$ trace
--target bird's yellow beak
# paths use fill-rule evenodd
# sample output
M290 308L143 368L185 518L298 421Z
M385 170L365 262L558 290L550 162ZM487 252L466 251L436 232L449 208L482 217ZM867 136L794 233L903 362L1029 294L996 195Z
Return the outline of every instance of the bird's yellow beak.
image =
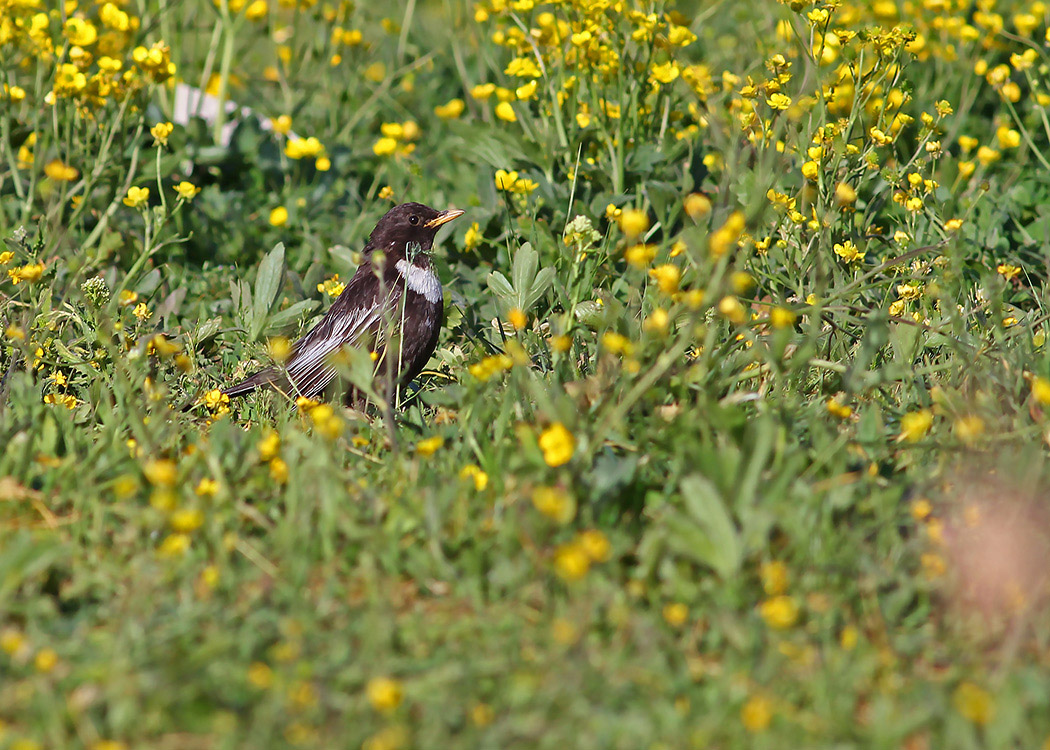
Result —
M451 221L464 214L464 210L454 209L449 209L437 214L439 215L424 225L426 228L435 228Z

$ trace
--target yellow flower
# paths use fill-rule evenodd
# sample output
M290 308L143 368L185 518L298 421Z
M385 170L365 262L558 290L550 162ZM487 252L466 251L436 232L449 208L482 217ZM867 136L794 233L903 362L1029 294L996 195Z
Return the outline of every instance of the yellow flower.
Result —
M785 110L792 105L792 101L790 97L782 93L777 92L770 95L770 96L766 101L767 105L774 110Z
M719 302L717 308L720 313L732 323L736 325L742 325L747 319L746 311L743 306L737 298L730 296L725 296Z
M127 196L123 199L123 203L127 206L134 208L138 207L148 201L151 190L147 187L133 187L128 190Z
M465 109L465 103L462 99L454 98L445 104L436 106L434 110L435 115L441 119L446 120L458 119L463 113Z
M292 348L291 342L285 336L276 336L271 338L267 342L268 354L273 361L282 364L289 358Z
M1022 270L1020 267L1005 263L997 265L997 273L1003 276L1008 281L1012 280L1018 276Z
M147 320L152 317L152 313L148 308L145 302L141 302L133 308L133 313L136 318L141 321Z
M564 489L557 487L537 487L532 494L532 501L535 508L542 514L556 523L562 525L568 524L575 517L576 509L576 503L573 497Z
M983 165L987 166L992 164L1001 158L1001 152L986 146L981 146L977 152L977 160Z
M258 442L256 447L259 453L261 461L265 462L270 460L277 456L280 446L280 437L276 431L270 431L263 439Z
M517 121L517 116L513 108L509 102L500 102L495 109L496 116L501 120L512 123Z
M572 582L582 579L588 572L590 565L590 559L585 551L578 544L566 544L558 547L554 554L553 563L556 574L564 580Z
M666 334L670 321L670 317L666 310L659 308L655 308L645 320L643 324L643 329L661 336Z
M224 413L229 411L230 398L227 394L218 389L213 389L205 393L203 399L204 403L209 410L214 413L219 412Z
M204 514L198 509L181 509L173 512L168 520L174 532L182 533L190 533L196 530L202 526L204 522Z
M1035 376L1031 382L1031 392L1034 399L1041 405L1050 405L1050 379L1040 376Z
M538 81L534 80L526 84L515 89L515 95L518 100L525 101L530 99L535 95L538 85Z
M479 243L481 238L481 234L478 222L473 222L464 235L464 249L470 251L476 248Z
M44 648L37 653L34 659L34 665L37 670L44 673L50 673L58 663L58 657L56 652L52 649L48 648Z
M688 608L685 604L678 602L673 603L669 603L663 607L662 614L665 621L673 627L678 628L685 624L688 618Z
M504 72L506 75L511 76L525 78L538 78L541 74L541 70L532 57L519 57L510 61Z
M515 307L508 312L508 320L513 328L520 331L526 327L528 323L528 317L526 313L519 308Z
M539 439L539 445L546 463L552 467L557 467L565 464L572 458L575 447L575 440L571 432L559 422L553 424L544 430Z
M341 418L329 404L320 404L309 409L309 415L318 433L332 440L336 439L341 435L344 428L344 424Z
M840 207L844 207L851 206L856 201L857 195L856 190L850 185L844 182L840 182L836 185L835 192L835 198L836 204Z
M43 264L38 263L36 264L27 264L23 266L9 269L7 273L13 284L18 284L24 281L28 283L34 283L40 279L45 269Z
M975 684L967 681L960 684L953 693L952 702L957 711L966 719L979 726L986 725L995 715L995 703L993 698L987 691Z
M373 146L373 152L378 156L388 156L393 154L397 151L398 144L396 139L388 137L383 137L376 141L376 142Z
M668 294L673 294L678 291L681 275L680 269L675 264L663 264L649 271L649 275L656 280L658 286L661 292Z
M605 534L599 530L594 529L581 532L577 538L577 542L593 563L600 563L605 562L611 557L611 546Z
M191 200L200 192L201 188L198 187L187 181L180 181L176 188L175 188L180 198L188 201Z
M269 461L270 477L279 484L283 484L288 481L289 473L287 463L279 457L275 457Z
M324 146L317 138L312 136L307 138L300 138L287 141L284 152L287 157L296 160L307 158L315 158L321 155L324 151Z
M628 247L624 252L626 261L631 265L637 268L644 268L655 258L656 250L655 245L637 244Z
M969 415L958 418L954 425L954 430L957 436L965 442L970 442L984 433L985 426L983 419L976 415Z
M262 662L254 662L248 667L247 678L249 683L254 687L258 689L265 689L270 687L273 683L273 671L268 665Z
M417 443L415 447L415 451L418 455L426 457L435 454L444 444L444 438L441 436L433 436Z
M8 627L0 632L0 649L9 655L14 655L21 651L27 644L24 635L18 630L13 627Z
M772 562L763 563L760 568L760 576L763 589L768 596L779 596L786 592L788 585L788 570L786 565L780 561L770 561Z
M650 81L655 83L664 84L669 84L678 78L681 72L677 63L673 61L669 61L663 64L653 65L650 69Z
M161 544L158 550L158 556L166 558L179 557L185 554L188 550L192 541L188 535L180 533L173 533L166 537Z
M173 487L177 477L177 468L174 462L168 459L158 459L147 462L143 467L143 472L147 479L152 485L160 487Z
M0 266L5 266L13 260L14 256L14 251L4 251L0 253Z
M746 220L742 211L734 211L727 219L724 225L710 235L708 241L710 254L716 259L722 257L730 248L736 244L746 224Z
M1015 148L1019 147L1021 140L1021 134L1016 130L1005 126L1001 126L996 130L996 135L1000 148L1004 149Z
M287 223L289 216L287 208L283 206L279 206L274 208L270 211L268 220L271 225L277 227L283 226Z
M64 182L71 182L77 179L80 173L77 169L64 163L60 160L51 160L46 166L44 170L46 175L52 180Z
M168 138L174 130L174 125L169 122L162 122L154 125L150 130L150 132L156 143L162 146L167 146Z
M861 262L865 256L865 252L856 247L852 241L848 240L843 243L836 243L833 247L835 254L842 258L846 263L851 264Z
M338 297L345 289L345 284L339 280L339 275L335 274L316 286L318 292L322 292L332 297Z
M912 442L920 440L928 433L933 423L933 413L928 409L922 409L918 411L906 413L901 419L901 432L897 440Z
M706 216L712 211L712 201L706 196L699 193L691 193L684 199L684 207L686 212L693 220L697 220Z
M476 490L481 491L487 487L489 479L488 474L475 465L471 464L463 467L459 475L461 479L472 479Z
M646 212L636 209L625 209L621 214L619 220L620 228L628 238L633 238L639 236L649 228L649 219Z
M64 34L72 46L86 47L92 45L96 42L98 37L97 30L91 22L82 18L73 17L67 20L64 27Z
M497 190L511 191L513 185L518 179L518 173L515 171L509 171L500 169L495 172L495 183Z
M213 479L205 477L200 480L194 491L199 497L212 497L216 495L220 486L217 481Z
M786 595L777 595L761 603L759 607L759 614L769 627L776 629L786 629L794 625L798 620L800 612L798 604L794 598Z
M474 86L471 91L471 97L475 99L475 100L484 101L490 98L495 93L496 87L494 83L485 83Z
M840 419L848 419L852 414L852 408L840 403L837 398L831 398L826 403L827 412Z
M762 732L768 728L772 720L773 714L773 706L771 701L763 696L752 696L745 703L741 709L740 717L743 725L747 731L754 733Z
M403 690L400 682L388 677L383 676L370 679L366 686L366 694L369 702L376 711L387 714L392 713L401 703L403 699Z
M793 326L797 319L797 314L792 310L777 306L770 313L770 321L773 327L778 329L787 328Z
M268 5L266 0L253 0L247 7L244 12L245 16L248 20L260 20L266 16L268 12Z

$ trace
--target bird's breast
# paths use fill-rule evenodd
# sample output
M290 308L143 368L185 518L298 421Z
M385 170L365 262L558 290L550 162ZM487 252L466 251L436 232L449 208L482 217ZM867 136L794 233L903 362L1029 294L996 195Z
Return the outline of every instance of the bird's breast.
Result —
M442 287L440 281L432 269L420 267L401 258L395 265L397 271L406 288L422 296L430 303L439 303L442 299Z

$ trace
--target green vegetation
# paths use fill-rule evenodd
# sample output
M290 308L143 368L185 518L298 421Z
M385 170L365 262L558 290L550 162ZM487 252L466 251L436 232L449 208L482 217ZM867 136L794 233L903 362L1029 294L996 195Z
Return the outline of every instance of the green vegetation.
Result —
M0 0L0 749L319 748L1043 747L1050 737L1047 600L1050 363L1046 346L1050 184L1050 66L1045 3L921 2L650 4L628 0L408 2L398 8L307 0L64 2ZM219 389L283 356L343 289L372 225L393 204L410 200L468 211L438 238L447 317L438 351L397 412L360 412L265 392L231 403ZM255 114L185 118L185 85ZM346 352L344 375L358 382L372 367L366 352Z

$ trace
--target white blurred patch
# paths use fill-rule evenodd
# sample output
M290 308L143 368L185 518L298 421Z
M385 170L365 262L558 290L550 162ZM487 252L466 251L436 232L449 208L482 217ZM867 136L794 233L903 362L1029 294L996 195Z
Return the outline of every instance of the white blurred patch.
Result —
M175 85L172 123L186 126L193 117L199 117L209 124L214 124L219 114L221 103L219 98L187 84L180 83ZM255 119L263 131L272 132L273 126L270 118L258 113L248 106L240 106L234 101L226 100L223 107L230 120L225 123L219 136L219 145L229 146L233 133L241 120ZM299 136L293 132L289 132L286 137L291 141L300 140Z

